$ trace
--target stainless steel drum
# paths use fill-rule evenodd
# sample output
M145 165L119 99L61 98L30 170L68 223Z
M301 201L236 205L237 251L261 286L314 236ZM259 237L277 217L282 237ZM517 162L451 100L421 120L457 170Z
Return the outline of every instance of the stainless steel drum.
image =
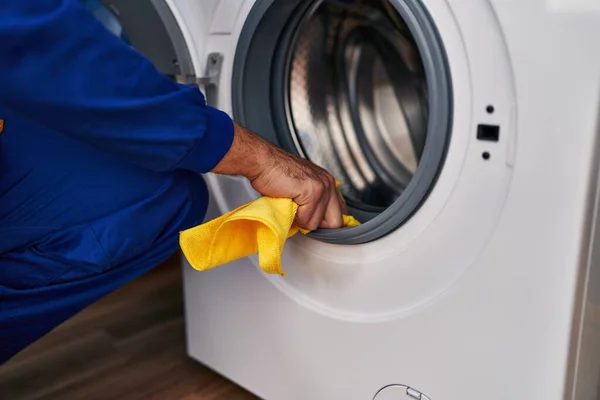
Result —
M346 2L329 0L315 3L307 12L297 28L288 56L286 108L289 127L299 152L327 169L342 182L342 190L350 202L363 209L374 210L382 209L392 204L407 187L418 165L426 139L428 106L426 81L418 51L406 27L395 10L385 1Z

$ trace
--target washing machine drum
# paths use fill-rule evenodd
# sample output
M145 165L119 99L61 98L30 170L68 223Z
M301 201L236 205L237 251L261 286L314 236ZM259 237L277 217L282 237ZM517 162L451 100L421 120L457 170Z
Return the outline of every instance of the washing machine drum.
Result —
M431 19L417 0L321 0L317 1L259 0L252 10L241 33L234 64L233 82L234 116L239 122L281 147L305 157L329 170L340 181L343 193L353 214L363 223L360 227L340 230L318 230L311 235L315 238L332 243L354 244L372 241L389 233L406 222L425 200L441 169L450 135L451 115L451 87L444 51Z

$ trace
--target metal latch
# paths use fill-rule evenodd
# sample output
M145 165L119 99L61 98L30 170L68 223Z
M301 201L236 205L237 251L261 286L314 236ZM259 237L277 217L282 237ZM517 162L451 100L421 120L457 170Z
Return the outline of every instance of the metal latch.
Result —
M189 76L185 77L185 84L195 85L199 86L204 93L207 104L217 108L218 104L218 92L222 66L224 57L222 53L210 53L207 59L206 72L204 77Z

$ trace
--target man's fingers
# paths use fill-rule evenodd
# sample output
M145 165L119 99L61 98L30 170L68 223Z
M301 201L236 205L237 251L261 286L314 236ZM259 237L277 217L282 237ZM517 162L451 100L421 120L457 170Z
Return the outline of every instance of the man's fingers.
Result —
M302 228L306 228L315 213L317 206L325 191L323 185L319 182L311 182L310 186L305 186L298 197L294 198L294 200L299 206L296 214L295 221L298 226Z
M298 205L298 208L294 222L298 227L312 231L321 228L337 229L343 227L343 214L347 213L347 207L336 185L336 182L332 176L323 171L325 174L318 174L305 182L299 194L294 200Z
M305 229L312 230L318 229L319 223L323 218L324 213L326 208L326 203L321 201L316 204L313 203L302 206L299 206L296 214L295 223L298 227Z
M324 218L320 225L321 228L337 229L343 226L341 199L336 188L332 186L331 194L330 194L327 208L325 212Z
M311 217L309 222L307 223L306 228L312 231L317 229L320 225L324 218L324 216L328 206L328 199L329 197L327 193L320 198L318 203Z
M323 182L317 181L313 181L311 185L312 187L304 192L305 195L294 200L299 205L295 220L297 225L302 228L312 230L316 229L325 211L325 206L322 205L325 195L327 191L326 186ZM317 221L315 225L315 220Z
M346 203L341 192L336 188L336 194L340 204L342 214L347 215L348 215L349 211Z
M311 218L314 213L314 207L310 204L305 205L299 205L295 218L295 224L301 228L308 229L307 226Z

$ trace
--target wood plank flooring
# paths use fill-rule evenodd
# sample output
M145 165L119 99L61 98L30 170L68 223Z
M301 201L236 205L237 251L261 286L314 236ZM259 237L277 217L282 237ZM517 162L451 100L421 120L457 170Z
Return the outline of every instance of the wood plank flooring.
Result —
M0 400L138 400L249 400L257 398L210 370L188 358L185 352L185 340L181 272L177 255L148 274L115 292L78 314L32 345L0 368Z

